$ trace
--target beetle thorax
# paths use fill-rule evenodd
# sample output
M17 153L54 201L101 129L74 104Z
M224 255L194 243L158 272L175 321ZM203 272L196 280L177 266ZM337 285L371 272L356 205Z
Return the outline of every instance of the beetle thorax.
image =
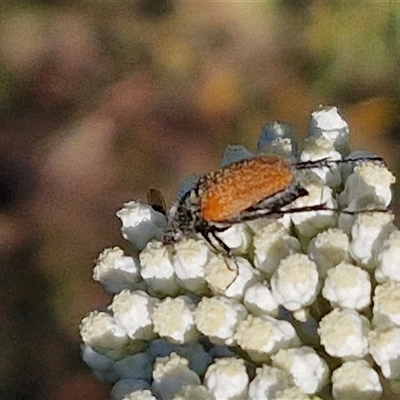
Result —
M191 191L190 194L183 199L174 203L169 211L167 225L164 235L163 240L164 243L172 243L178 241L186 236L192 236L198 231L198 227L202 225L202 220L200 210L198 197L194 191Z

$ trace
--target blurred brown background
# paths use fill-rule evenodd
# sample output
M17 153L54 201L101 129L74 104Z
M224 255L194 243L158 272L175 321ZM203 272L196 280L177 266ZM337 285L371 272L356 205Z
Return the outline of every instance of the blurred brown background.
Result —
M93 261L104 247L119 245L130 251L121 238L115 211L130 199L144 199L147 187L159 187L171 202L182 178L193 172L202 173L216 168L226 144L244 144L253 150L261 127L266 121L279 120L290 122L299 138L305 136L311 111L320 103L339 106L351 129L353 148L368 149L384 157L394 172L398 168L400 84L400 2L277 1L253 2L202 2L162 0L110 1L5 1L0 4L0 341L0 399L71 399L102 400L108 398L109 388L96 381L80 360L78 326L81 318L91 310L108 303L108 298L91 278Z

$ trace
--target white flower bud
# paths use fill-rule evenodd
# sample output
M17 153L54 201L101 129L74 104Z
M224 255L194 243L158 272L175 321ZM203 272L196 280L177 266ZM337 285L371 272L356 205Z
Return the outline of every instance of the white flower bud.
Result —
M290 214L293 223L301 240L305 242L317 234L322 231L336 226L337 218L337 214L335 211L327 210L314 210L316 211L298 212ZM309 194L299 198L290 204L290 206L286 209L300 208L325 204L328 209L337 209L337 205L332 193L332 189L319 182L306 183L306 181L303 185Z
M237 223L225 230L216 234L225 244L225 245L231 249L232 254L238 255L245 254L248 250L251 243L251 236L249 227L244 223Z
M201 385L188 385L184 387L173 397L173 400L215 400L214 396L210 395L212 394L203 386Z
M173 352L170 356L158 359L155 364L153 374L153 379L152 390L159 399L164 400L172 400L175 394L185 386L190 385L196 385L200 384L200 378L196 373L188 368L188 360L183 357L181 357L174 353Z
M131 201L124 204L123 208L116 212L117 217L121 219L122 225L121 231L123 237L131 242L137 250L142 250L151 239L160 239L166 226L166 219L164 215L156 211L150 206L137 201Z
M288 231L278 222L273 222L256 231L253 241L254 249L254 264L257 269L269 276L273 274L278 267L280 260L291 254L296 253L300 251L300 243L296 237L289 235Z
M258 150L264 153L269 153L281 156L286 158L292 162L296 161L297 159L295 155L297 152L297 146L294 141L289 138L285 138L281 137L282 138L277 138L264 146L262 146Z
M195 321L198 330L209 338L213 343L231 345L234 343L233 338L234 333L239 323L247 316L247 312L244 306L235 300L217 296L209 298L203 297L201 301L198 305L195 311Z
M179 283L189 291L200 295L205 293L208 289L208 287L204 277L204 269L209 260L213 255L205 242L201 240L197 240L190 238L185 238L174 244L175 254L173 258L173 266Z
M88 346L92 347L94 350L112 359L119 358L124 352L128 345L129 339L125 331L116 321L113 316L105 312L93 311L82 320L80 327L80 334L84 343Z
M259 279L258 273L247 260L241 257L236 257L232 259L226 258L222 256L213 256L210 260L205 269L205 278L211 291L215 294L222 294L227 297L239 300L243 299L245 289L254 282Z
M278 316L279 305L274 298L266 282L255 282L247 288L245 292L243 301L245 306L252 314L256 316L269 315L274 317Z
M390 281L384 284L376 286L374 294L373 303L373 322L374 326L385 326L390 324L394 324L400 327L400 283L397 282Z
M319 107L316 111L312 112L309 127L309 135L312 137L322 137L334 144L335 149L345 154L348 152L349 136L349 128L347 123L339 114L337 107Z
M293 133L291 125L283 122L274 121L266 124L263 127L257 143L257 152L260 153L274 154L279 155L287 159L291 162L297 161L298 145Z
M346 309L342 310L338 309L334 309L330 313L323 317L319 324L318 332L320 336L321 342L328 354L334 357L339 357L346 360L351 360L364 357L368 352L368 334L370 330L370 324L368 319L364 316L359 314L354 310Z
M118 247L105 249L98 257L93 272L93 279L101 283L108 294L114 294L119 292L124 289L135 289L137 286L137 281L139 277L139 270L140 266L138 260L132 257L124 256L123 250Z
M278 350L278 353L272 356L272 365L275 367L280 368L289 373L292 377L294 383L303 393L312 394L318 392L327 384L329 370L325 361L310 347L304 346L300 348Z
M131 339L149 340L155 337L156 335L153 330L153 323L151 317L155 305L160 301L156 298L150 297L146 292L140 291L132 292L128 290L123 290L122 292L113 297L113 301L109 308L113 311L114 317L117 322L125 331Z
M366 360L358 360L354 361L348 361L344 363L332 373L332 395L335 400L347 400L351 399L376 400L380 398L382 393L382 386L377 373Z
M179 286L176 280L176 276L174 268L171 262L170 255L168 249L160 242L153 241L148 243L145 249L140 253L139 257L141 265L141 275L144 280L146 280L150 294L169 296L175 296L180 290Z
M329 229L320 233L310 241L307 252L311 260L316 263L320 277L325 278L328 270L341 262L345 262L350 261L349 248L350 243L348 235L340 229L335 228L333 229Z
M391 203L392 197L391 186L395 181L393 174L383 165L377 165L375 162L367 160L354 168L354 172L347 178L344 189L339 198L340 205L351 211L365 210L366 208L375 209L385 209Z
M315 299L318 293L320 284L316 264L309 259L307 255L297 253L287 257L281 261L278 268L273 275L271 279L271 286L273 296L278 303L284 306L287 310L294 311L299 310L311 304Z
M226 289L229 288L232 283L236 278L238 274L238 268L235 263L236 259L232 260L219 254L213 256L209 261L205 269L205 278L207 282L209 287L214 294L224 294Z
M281 369L269 366L270 365L263 364L261 368L256 368L256 376L251 382L249 386L248 395L249 400L271 400L275 399L276 393L292 386L293 382L291 375Z
M391 326L393 327L380 327L370 332L368 337L369 341L369 351L375 361L380 367L383 375L389 379L399 379L400 375L400 327Z
M381 283L388 280L392 280L400 282L400 232L399 230L395 230L384 240L382 244L377 250L375 257L377 268L375 272L375 276L377 281Z
M160 357L166 357L173 353L175 353L186 358L189 363L189 368L195 372L200 376L204 375L206 369L211 362L212 357L204 348L201 344L197 342L181 345L169 342L163 339L155 339L150 342L147 348L147 352L146 353L153 362Z
M207 369L204 380L204 384L216 399L221 400L238 400L247 398L247 391L249 379L245 368L244 360L233 358L223 358L218 360Z
M323 165L323 160L330 159L328 160L337 161L342 159L342 155L334 149L334 144L325 138L321 137L310 137L304 141L304 148L300 156L300 161L304 162L321 160L321 165L313 168L298 170L298 174L308 178L310 181L318 181L332 188L336 188L340 186L342 182L339 164L333 162L328 165Z
M346 162L342 163L341 168L342 176L344 182L354 171L355 166L362 164L364 162L373 162L379 165L385 165L381 160L377 160L378 156L374 153L364 150L356 150L349 153L345 158Z
M375 252L381 245L383 241L395 228L393 222L394 216L388 213L370 212L372 213L363 213L357 215L353 226L351 232L350 254L360 264L367 269L375 269L374 258Z
M299 158L301 162L316 161L321 161L322 164L325 160L340 161L342 158L341 153L335 150L333 143L328 139L320 136L320 137L311 136L305 140L302 151ZM336 167L337 163L332 162L332 165L314 168L310 168L313 173L315 169L328 170L332 167ZM326 183L326 179L320 179L323 181Z
M330 303L334 307L348 308L358 310L362 310L370 304L371 286L370 277L368 273L364 270L351 264L345 263L342 262L335 267L328 270L328 274L323 287L322 294Z
M195 326L193 313L196 306L187 296L181 296L176 298L167 298L157 304L153 312L152 317L154 325L154 331L162 337L167 338L172 341L181 344L194 341L200 336Z
M294 328L289 322L276 319L268 316L260 317L255 317L250 315L238 325L234 338L236 342L242 349L246 351L253 360L257 362L265 362L269 360L269 356L275 353L280 349L299 346L300 342Z

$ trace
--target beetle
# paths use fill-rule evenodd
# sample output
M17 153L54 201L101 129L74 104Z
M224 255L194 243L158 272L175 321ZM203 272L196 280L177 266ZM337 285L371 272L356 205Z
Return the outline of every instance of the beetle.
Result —
M322 210L339 211L349 214L354 214L358 211L349 211L327 208L324 203L316 205L287 209L282 209L300 197L307 196L308 192L296 178L296 171L315 168L328 167L342 163L358 163L364 161L371 161L379 163L384 163L382 158L373 156L353 159L335 160L325 159L292 163L280 156L264 154L232 163L224 167L200 177L195 184L175 201L167 215L167 227L162 241L166 244L172 244L184 237L200 234L204 239L214 247L213 239L223 248L226 253L230 255L230 249L216 234L224 231L234 224L269 216L278 218L287 213L314 211ZM376 211L388 211L386 210L372 210Z

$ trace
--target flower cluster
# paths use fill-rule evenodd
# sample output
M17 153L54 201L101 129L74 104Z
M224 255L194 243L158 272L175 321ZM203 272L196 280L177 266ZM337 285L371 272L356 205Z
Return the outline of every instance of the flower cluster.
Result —
M114 400L153 399L171 400L190 399L379 399L388 391L400 393L400 232L393 223L393 216L388 210L394 176L379 159L366 152L349 152L349 127L334 108L320 108L312 113L309 135L300 152L287 124L273 123L265 126L258 142L258 152L276 154L310 167L296 170L296 178L309 193L284 208L279 218L262 218L249 222L238 223L217 235L231 249L234 257L227 257L201 238L186 237L172 245L164 245L161 240L166 224L166 217L149 205L136 201L129 202L116 214L122 220L122 234L138 252L138 257L126 256L120 248L108 248L101 253L94 269L94 277L113 298L106 310L93 311L82 320L80 331L83 341L83 358L99 378L113 384L112 395ZM253 155L247 150L237 146L228 148L223 160L224 165ZM315 206L319 204L325 207L292 213L291 208ZM318 164L316 160L333 160Z

